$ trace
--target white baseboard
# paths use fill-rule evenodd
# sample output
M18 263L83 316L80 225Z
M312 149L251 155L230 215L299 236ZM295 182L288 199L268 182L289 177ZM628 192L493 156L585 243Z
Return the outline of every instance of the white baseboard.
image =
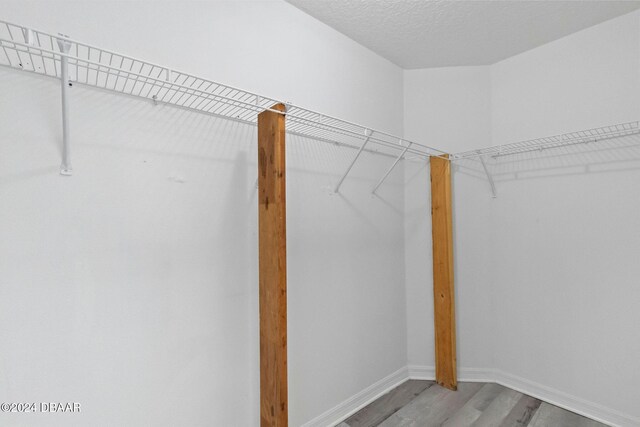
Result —
M607 407L577 397L541 384L502 371L489 368L458 368L459 381L466 382L494 382L549 403L614 427L635 427L640 426L640 418L635 417ZM435 380L435 368L431 366L409 365L389 375L303 425L302 427L324 427L335 426L356 412L376 399L409 379Z
M485 369L469 368L458 368L458 380L465 382L494 382L493 371ZM426 380L435 380L435 367L431 366L413 365L408 365L409 379Z
M498 370L487 368L458 368L459 381L468 382L494 382L549 403L606 424L616 427L629 427L640 426L640 418L635 417L607 407L577 397L541 384ZM431 380L435 379L435 368L430 366L409 365L407 370L410 379L422 379Z
M431 366L408 365L407 370L408 368L408 373L409 379L426 380L435 380L435 367Z
M404 367L380 380L349 398L336 406L304 424L300 427L323 427L334 426L346 419L353 414L389 391L403 383L409 379L407 367Z
M635 427L640 426L640 418L638 418L604 406L569 394L520 377L500 371L494 371L495 378L495 382L515 390L529 395L549 403L606 424L616 427Z
M494 371L490 369L478 368L458 368L458 380L465 382L495 382L494 378Z

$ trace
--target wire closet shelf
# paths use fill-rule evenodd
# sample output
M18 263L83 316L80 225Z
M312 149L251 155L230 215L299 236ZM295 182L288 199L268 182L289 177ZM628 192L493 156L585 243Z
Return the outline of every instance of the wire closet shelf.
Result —
M505 156L540 151L606 140L640 133L639 121L629 122L551 136L518 142L510 144L494 146L481 149L467 151L451 155L450 158L453 160L490 157L497 158Z
M62 75L62 59L67 58L69 84L79 84L150 100L158 104L164 104L247 123L256 124L259 112L270 111L286 115L288 133L328 142L359 147L368 142L389 149L384 151L407 153L426 158L446 154L442 151L361 125L303 108L281 101L149 62L80 42L61 34L55 35L0 20L0 65L59 79ZM271 109L278 102L286 105L286 113Z

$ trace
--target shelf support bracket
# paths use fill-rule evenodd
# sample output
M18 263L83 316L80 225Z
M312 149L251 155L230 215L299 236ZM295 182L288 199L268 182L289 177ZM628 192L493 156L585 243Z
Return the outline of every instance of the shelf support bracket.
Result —
M492 197L495 198L497 197L497 193L494 181L492 176L489 171L483 156L479 156L479 158L484 170L491 188L492 193Z
M22 28L23 36L26 44L29 45L33 45L34 43L34 33L32 29L28 28Z
M406 153L412 144L411 141L404 149L387 171L372 190L372 194L375 194L377 190L383 183Z
M63 132L62 151L62 160L60 170L60 174L66 176L71 176L72 172L70 148L69 120L68 101L69 82L68 67L68 58L66 55L69 53L71 45L67 36L60 34L57 43L61 53L60 59L61 67L60 71L61 87L62 117L62 128Z
M373 133L373 131L367 129L365 132L365 139L354 158L341 178L334 189L334 193L338 193L340 188L342 184L353 167L366 146L370 139Z

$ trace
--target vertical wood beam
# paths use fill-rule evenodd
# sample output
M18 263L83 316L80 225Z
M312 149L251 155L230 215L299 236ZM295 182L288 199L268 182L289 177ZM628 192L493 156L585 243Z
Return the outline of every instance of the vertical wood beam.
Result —
M434 306L436 382L442 386L452 390L457 390L456 351L455 309L454 298L453 255L451 183L450 161L444 158L430 157L432 215L433 267Z
M285 134L285 115L272 111L264 111L258 115L258 182L259 204L259 272L260 360L260 427L287 427L288 423L287 337L286 229ZM271 109L284 112L286 107L282 104L277 104Z

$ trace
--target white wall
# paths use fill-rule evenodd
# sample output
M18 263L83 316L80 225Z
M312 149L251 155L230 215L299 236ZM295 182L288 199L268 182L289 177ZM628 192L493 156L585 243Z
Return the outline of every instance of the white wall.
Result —
M639 137L631 137L596 144L579 150L562 150L559 157L547 152L502 158L490 166L497 182L498 198L493 200L478 161L458 162L454 176L455 233L458 336L460 377L466 378L490 378L618 425L639 425L640 337L637 333L640 267L636 261L640 248L640 223L637 219L640 170ZM431 143L453 152L639 119L640 13L634 12L480 70L469 67L405 72L405 130L408 137L436 136ZM422 186L413 184L411 171L407 165L405 204L410 212L406 228L408 331L409 360L411 364L433 366L432 347L424 345L423 337L433 340L429 330L421 329L432 313L424 313L424 304L432 305L431 293L421 288L419 298L411 297L429 271L417 263L429 256L427 245L410 239L413 229L427 235L428 196ZM428 178L426 169L419 180ZM464 93L474 94L470 102ZM423 224L414 218L424 216ZM490 114L483 111L490 103Z
M638 12L633 12L500 62L491 66L493 118L492 128L494 143L499 144L584 129L637 120L640 103L637 95L639 74L640 36L638 29Z
M250 427L258 425L258 341L255 128L83 88L71 89L71 127L75 176L68 178L58 176L60 130L58 82L2 69L0 75L0 362L0 401L80 401L81 415L2 414L2 425L216 425ZM365 153L336 197L327 192L351 160L354 150L291 137L288 154L289 342L290 424L297 427L407 364L404 271L402 166L391 177L375 198L369 192L391 159ZM283 2L4 2L0 3L1 18L52 32L62 31L78 39L321 110L392 132L402 132L402 70Z
M483 147L491 141L491 97L490 66L473 66L471 67L452 67L410 70L404 70L404 127L406 139L428 140L430 144L453 153L473 148Z
M605 415L614 420L615 411L637 418L626 425L640 425L640 357L639 312L636 303L640 300L638 255L640 251L640 223L636 214L640 204L640 140L637 136L597 144L578 151L562 150L555 159L546 153L501 159L495 169L499 195L493 206L492 249L495 307L496 367L506 372L605 407ZM640 119L640 12L634 12L497 64L492 69L494 141L500 143Z

